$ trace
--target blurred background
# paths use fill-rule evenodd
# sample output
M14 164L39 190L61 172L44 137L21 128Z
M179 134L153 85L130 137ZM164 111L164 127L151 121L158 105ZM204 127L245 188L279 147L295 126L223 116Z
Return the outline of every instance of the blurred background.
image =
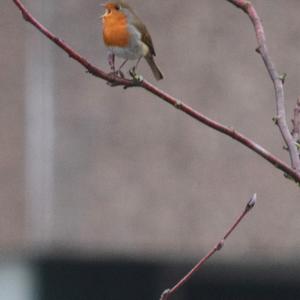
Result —
M86 73L84 69L22 19L21 14L11 0L0 1L0 90L0 299L11 300L159 299L160 292L172 285L221 238L228 227L239 214L253 193L257 192L258 202L256 207L229 239L222 251L213 258L171 299L300 299L300 207L299 186L284 178L282 173L247 148L193 120L186 115L141 89L110 88L105 82ZM151 32L157 54L157 61L166 78L157 84L144 61L140 64L139 71L145 78L210 117L242 132L284 160L290 162L280 135L271 118L275 115L274 90L260 57L255 53L256 41L252 26L246 15L226 1L179 1L131 0L130 2ZM108 70L105 48L102 41L99 17L103 12L98 1L23 0L26 5L37 19L91 62L102 69ZM294 0L252 1L263 20L271 54L279 70L288 74L285 86L287 111L289 121L299 93L300 74L300 1Z

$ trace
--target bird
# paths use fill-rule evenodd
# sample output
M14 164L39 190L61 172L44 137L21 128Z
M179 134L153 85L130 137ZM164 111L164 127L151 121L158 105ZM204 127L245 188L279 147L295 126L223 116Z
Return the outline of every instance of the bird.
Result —
M125 65L128 60L137 60L135 66L130 70L130 74L134 77L138 64L143 56L151 69L156 80L160 80L163 79L163 75L159 68L155 62L154 57L156 55L151 36L148 31L147 28L126 1L118 1L108 2L102 5L105 9L105 13L100 17L102 20L102 35L104 43L109 50L108 55L108 62L114 74L124 77L121 68ZM125 59L116 72L115 68L115 56Z

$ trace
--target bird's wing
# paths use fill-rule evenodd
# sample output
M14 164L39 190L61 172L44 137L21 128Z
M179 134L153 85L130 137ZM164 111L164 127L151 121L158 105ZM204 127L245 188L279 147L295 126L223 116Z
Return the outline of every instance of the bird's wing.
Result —
M122 5L130 11L132 16L132 23L138 30L142 35L141 38L142 42L143 42L149 47L150 53L150 54L154 56L156 55L152 40L152 39L145 25L144 24L131 8L128 4L123 3Z
M150 53L150 54L154 56L156 55L152 40L152 39L145 25L138 19L137 18L137 22L133 21L133 25L137 28L142 35L141 38L142 42L143 42L149 47Z

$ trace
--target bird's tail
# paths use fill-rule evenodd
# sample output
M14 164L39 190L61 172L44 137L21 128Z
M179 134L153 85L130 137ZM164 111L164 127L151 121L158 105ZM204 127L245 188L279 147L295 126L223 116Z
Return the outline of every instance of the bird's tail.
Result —
M156 64L152 55L148 55L146 56L145 57L145 58L151 69L156 80L160 80L163 79L163 75L162 73Z

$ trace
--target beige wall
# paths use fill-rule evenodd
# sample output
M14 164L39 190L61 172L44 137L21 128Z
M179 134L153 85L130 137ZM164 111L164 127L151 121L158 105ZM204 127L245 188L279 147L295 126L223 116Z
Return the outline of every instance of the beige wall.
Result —
M298 255L300 245L299 188L257 155L228 138L194 121L141 89L110 88L102 81L93 77L58 48L50 44L34 29L22 20L18 11L11 1L0 2L1 29L0 42L0 87L1 91L0 108L0 202L0 247L5 251L17 251L21 249L71 249L85 253L126 254L136 256L188 257L204 253L221 237L227 227L239 213L253 192L259 193L257 207L229 240L220 257L230 259L251 258L288 259L292 255ZM274 94L271 83L259 56L255 53L256 43L252 27L244 14L225 1L192 1L188 6L181 1L132 1L131 3L148 26L154 41L158 62L165 75L165 80L158 83L159 87L213 118L239 130L287 161L289 156L282 149L282 141L272 121L274 114ZM287 72L286 97L289 117L299 93L300 63L300 2L296 0L277 1L253 1L264 22L270 50L280 72ZM37 17L56 34L67 42L94 64L107 70L106 51L100 38L99 16L101 12L98 1L52 1L52 9L31 2L31 6ZM46 75L50 69L54 76L45 79L36 96L40 103L49 98L49 84L54 113L42 109L38 130L44 134L34 145L28 143L28 121L35 117L28 113L28 90L25 86L28 69L28 50L39 56L41 51L48 53L41 68ZM40 164L40 183L44 182L34 194L35 200L31 200L32 182L28 178L28 147L36 147L36 151L51 153L41 157L52 163L50 174ZM144 61L138 70L145 78L154 81ZM49 140L49 125L53 124L53 140Z

